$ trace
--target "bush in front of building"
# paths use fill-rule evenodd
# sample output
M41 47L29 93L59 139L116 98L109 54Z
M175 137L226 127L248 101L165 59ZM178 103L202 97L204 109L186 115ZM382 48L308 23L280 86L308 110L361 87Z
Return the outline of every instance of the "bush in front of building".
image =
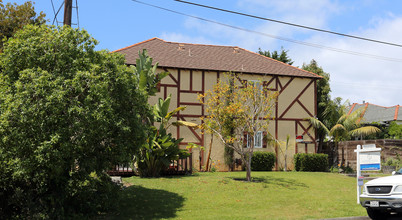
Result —
M251 170L254 171L272 171L272 169L275 163L275 154L271 152L253 152L253 155L251 161Z
M294 155L295 170L297 171L318 172L327 172L328 170L328 155L326 154L315 154L299 153Z

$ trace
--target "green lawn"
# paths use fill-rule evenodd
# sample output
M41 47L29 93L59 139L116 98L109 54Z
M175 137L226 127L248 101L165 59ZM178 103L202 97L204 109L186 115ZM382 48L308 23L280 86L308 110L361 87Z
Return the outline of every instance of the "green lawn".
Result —
M356 179L337 174L327 173L287 172L252 172L252 177L258 181L250 183L237 180L245 178L245 172L223 172L221 173L197 173L192 176L161 178L152 179L135 177L122 179L125 183L131 186L122 191L123 199L119 205L119 212L107 217L107 219L316 219L367 215L365 209L356 204Z

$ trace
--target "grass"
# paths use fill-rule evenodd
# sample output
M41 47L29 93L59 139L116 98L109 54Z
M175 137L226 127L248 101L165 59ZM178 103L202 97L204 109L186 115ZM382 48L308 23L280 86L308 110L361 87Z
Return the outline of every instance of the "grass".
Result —
M221 173L197 173L192 176L161 178L145 178L133 177L123 179L126 185L131 185L122 191L124 197L119 205L119 211L106 219L316 219L367 215L365 209L356 203L356 179L342 175L330 173L286 172L251 172L255 182L249 183L243 181L245 177L245 172L223 172Z

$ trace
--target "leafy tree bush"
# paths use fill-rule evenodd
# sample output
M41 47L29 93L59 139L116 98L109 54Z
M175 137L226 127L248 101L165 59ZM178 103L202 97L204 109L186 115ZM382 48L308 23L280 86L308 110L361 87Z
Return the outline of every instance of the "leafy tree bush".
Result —
M0 0L0 52L2 51L3 45L3 40L11 37L19 30L24 26L29 24L33 24L40 25L45 23L47 21L44 19L45 15L41 12L39 15L35 12L33 4L30 0L20 5L10 3L10 2L5 5L2 2L2 0Z
M81 217L85 218L112 207L116 189L105 172L111 166L131 159L139 146L145 142L147 128L143 124L143 118L149 117L149 108L146 97L138 89L139 77L132 68L127 67L123 56L105 51L95 51L96 41L86 31L63 27L33 26L27 25L4 44L4 52L0 56L0 178L0 216L7 218L30 218L51 219Z
M328 171L328 155L326 154L315 154L299 153L294 155L295 170L297 171L316 172L324 172Z
M388 130L388 137L391 139L402 139L402 125L398 124L395 122L391 122L389 127Z
M275 154L271 152L253 152L253 155L251 161L251 170L254 171L272 171L273 166L274 168L275 160Z

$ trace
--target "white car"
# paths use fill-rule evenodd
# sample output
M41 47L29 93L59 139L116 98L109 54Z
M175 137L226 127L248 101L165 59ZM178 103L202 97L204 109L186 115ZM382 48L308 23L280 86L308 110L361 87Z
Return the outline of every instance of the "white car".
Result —
M385 219L392 212L402 213L402 168L396 172L394 171L392 176L383 177L372 180L367 182L363 187L363 192L360 196L360 202L363 207L365 207L370 218L375 219Z

